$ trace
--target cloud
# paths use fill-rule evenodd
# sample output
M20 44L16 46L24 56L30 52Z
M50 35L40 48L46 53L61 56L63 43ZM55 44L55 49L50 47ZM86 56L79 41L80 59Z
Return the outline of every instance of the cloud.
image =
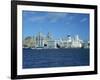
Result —
M67 25L71 24L69 23L71 22L66 22Z
M65 13L48 13L48 17L50 22L53 23L54 23L64 18L69 14Z
M87 18L84 18L79 21L81 22L83 22L87 21Z
M36 13L34 12L33 16L28 19L33 22L44 23L44 22L55 23L62 20L65 20L64 18L66 18L66 24L68 25L69 24L74 20L75 17L76 16L69 13L59 12L46 12L48 13L44 12L38 13L41 15L38 15L37 11Z
M25 10L22 11L23 15L23 16L34 15L38 12L29 11L25 11L27 10L23 11Z
M59 13L51 12L53 13L48 13L44 15L42 15L36 16L38 15L34 16L33 14L33 17L30 17L30 20L34 22L41 22L45 21L43 22L47 21L51 23L54 23L62 19L68 15L67 13Z
M33 22L41 22L45 19L44 16L34 16L29 19L29 20Z
M68 14L66 18L67 18L66 21L66 25L74 24L73 23L74 21L76 16L71 14Z

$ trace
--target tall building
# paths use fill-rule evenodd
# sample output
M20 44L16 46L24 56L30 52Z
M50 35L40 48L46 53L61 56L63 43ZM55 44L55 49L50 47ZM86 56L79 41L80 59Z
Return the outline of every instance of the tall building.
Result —
M48 40L52 40L52 36L50 32L49 31L46 37Z
M40 31L36 37L36 47L44 47L44 37Z
M46 37L47 43L47 48L56 48L56 42L57 41L53 40L53 38L50 32L49 31Z

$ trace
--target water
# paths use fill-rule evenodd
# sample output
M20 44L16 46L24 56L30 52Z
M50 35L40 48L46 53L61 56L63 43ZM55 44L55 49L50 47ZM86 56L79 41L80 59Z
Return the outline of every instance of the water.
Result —
M54 67L60 67L75 66L84 66L89 65L89 49L38 49L40 50L36 49L23 49L23 68L39 68Z

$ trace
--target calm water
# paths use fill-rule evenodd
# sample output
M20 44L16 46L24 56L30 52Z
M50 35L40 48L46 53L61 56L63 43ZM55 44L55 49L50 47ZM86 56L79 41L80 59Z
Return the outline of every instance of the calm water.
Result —
M41 50L33 49L23 49L23 68L37 68L52 67L63 67L67 66L65 67L70 66L82 66L89 65L89 49L39 49Z

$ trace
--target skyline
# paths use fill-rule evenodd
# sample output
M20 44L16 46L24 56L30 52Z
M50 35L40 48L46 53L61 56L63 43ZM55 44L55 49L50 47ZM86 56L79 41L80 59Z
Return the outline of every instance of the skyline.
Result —
M26 36L31 36L35 35L39 32L42 32L43 34L47 34L49 31L53 37L54 38L59 39L57 38L66 37L66 35L71 35L73 37L75 35L79 35L81 39L85 40L89 40L89 14L77 13L57 12L50 12L40 11L42 12L38 11L26 11L26 10L22 12L22 24L23 30L22 28L23 32L22 30L23 34L23 38L28 37Z

